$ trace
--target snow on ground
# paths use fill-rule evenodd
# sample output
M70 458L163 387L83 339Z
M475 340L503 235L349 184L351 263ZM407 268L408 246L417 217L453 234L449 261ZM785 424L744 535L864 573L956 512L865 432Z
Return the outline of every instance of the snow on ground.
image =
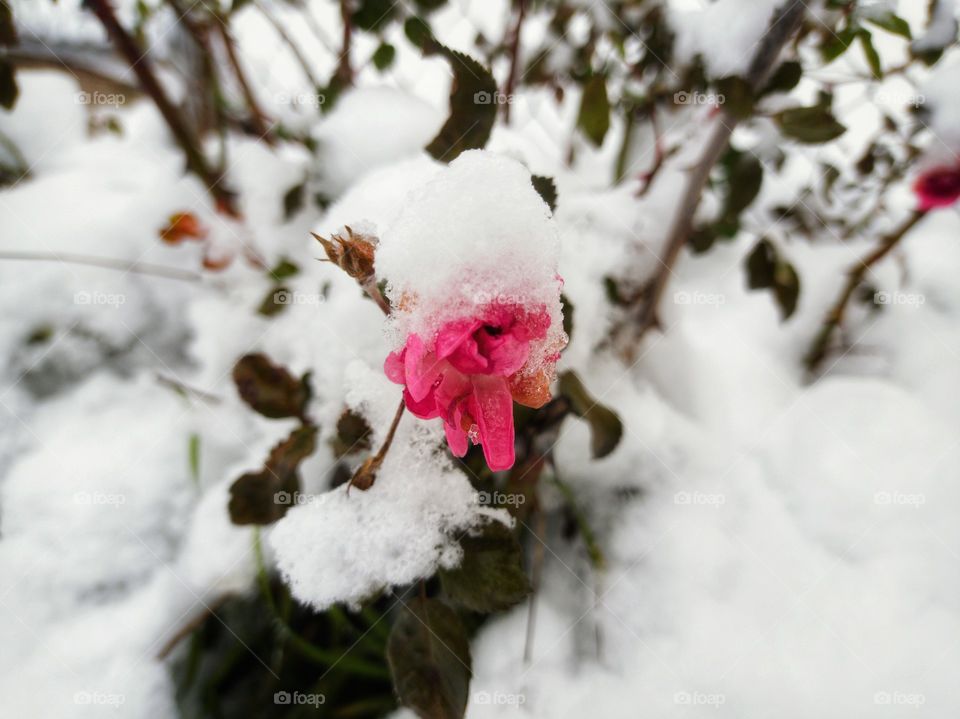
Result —
M805 286L797 316L781 326L769 295L746 291L740 265L753 237L680 261L664 310L665 333L650 335L632 367L596 347L612 323L601 280L629 264L651 273L680 175L667 173L643 200L585 179L597 157L585 157L575 173L563 169L564 124L532 94L510 128L498 128L489 149L556 176L561 192L557 216L564 290L575 308L573 338L560 367L577 369L594 395L624 417L627 436L611 457L591 463L585 426L568 420L557 448L558 463L600 534L608 568L597 574L551 524L531 661L523 662L527 607L490 621L476 640L470 717L784 717L947 717L960 711L954 676L960 663L960 528L955 520L960 501L960 289L960 218L950 210L928 218L910 234L897 258L876 269L877 288L902 299L880 313L852 316L857 347L810 385L801 368L802 353L850 262L872 245L868 236L833 251L788 244ZM245 229L218 217L197 181L181 176L180 159L150 105L136 102L117 111L123 134L88 136L72 78L46 72L21 73L22 102L0 121L33 168L33 178L0 193L2 249L82 253L198 271L200 247L163 245L156 234L171 213L189 209L229 248L253 247L269 266L286 256L302 269L288 288L302 299L271 320L255 313L272 284L240 258L224 273L190 283L55 262L0 262L0 348L0 531L0 695L13 715L63 719L121 703L123 717L174 717L172 687L157 653L177 628L220 597L252 590L252 535L228 523L226 487L289 431L290 423L260 420L244 409L230 383L231 364L244 352L262 350L297 372L313 372L313 415L321 425L320 450L301 468L308 490L325 491L333 461L325 442L344 403L362 409L382 432L400 392L377 373L390 346L380 313L340 271L322 262L308 229L326 233L362 220L386 237L414 191L436 177L440 167L418 150L441 118L446 75L435 67L430 90L411 95L416 73L402 62L391 77L401 89L358 91L315 128L330 154L320 184L337 199L324 213L313 207L284 223L282 196L314 169L293 146L273 154L249 140L231 140L231 176L249 219ZM447 532L477 519L466 476L424 457L440 428L406 418L382 480L369 495L346 499L342 488L292 512L270 537L277 564L307 602L357 601L381 584L400 584L457 558ZM955 153L956 84L944 73L930 82L936 134ZM745 3L725 0L709 5L681 41L691 54L711 39L713 13L740 13ZM731 47L747 47L775 3L751 3ZM157 381L157 373L213 394L215 399L184 398ZM187 456L192 434L200 437L200 475L193 478ZM738 69L736 56L716 56L716 74ZM672 13L699 11L672 1Z

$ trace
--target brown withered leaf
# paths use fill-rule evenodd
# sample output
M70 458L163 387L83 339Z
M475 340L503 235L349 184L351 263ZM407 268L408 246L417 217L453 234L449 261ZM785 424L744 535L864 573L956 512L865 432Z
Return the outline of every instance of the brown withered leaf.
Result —
M370 437L371 429L365 419L359 414L350 410L345 410L338 419L336 435L330 441L333 452L337 460L348 454L371 449Z
M169 217L167 226L158 231L162 241L167 244L178 244L186 239L195 240L201 240L206 238L208 231L195 215L189 212L174 213Z
M298 379L283 367L275 364L261 352L242 356L233 368L233 378L242 399L253 409L260 414L269 418L280 418L295 417L305 421L306 406L311 397L309 382L309 373Z
M230 489L229 513L233 523L239 525L264 525L272 523L284 516L299 489L298 468L301 462L315 450L317 429L314 425L305 425L295 430L285 439L272 449L262 469L256 472L245 473L234 482Z

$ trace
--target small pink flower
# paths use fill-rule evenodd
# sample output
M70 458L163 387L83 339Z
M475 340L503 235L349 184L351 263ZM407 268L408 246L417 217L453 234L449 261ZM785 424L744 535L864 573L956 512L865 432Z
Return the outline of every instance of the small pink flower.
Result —
M920 209L924 211L950 206L960 198L960 166L952 167L943 166L930 170L921 175L916 181L913 188L919 199Z
M443 417L447 441L454 455L461 457L467 453L468 439L482 446L487 465L494 471L509 469L515 461L514 442L513 401L532 407L540 407L550 399L549 386L558 354L551 355L537 366L528 366L532 342L545 339L551 319L543 306L532 312L517 304L489 304L475 317L451 321L442 325L429 346L416 334L409 335L403 348L387 356L384 367L389 380L405 386L404 402L413 414L424 419Z

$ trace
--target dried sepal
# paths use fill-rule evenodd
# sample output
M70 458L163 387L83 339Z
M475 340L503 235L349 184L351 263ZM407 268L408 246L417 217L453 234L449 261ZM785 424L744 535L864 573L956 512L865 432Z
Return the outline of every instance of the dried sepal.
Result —
M376 237L355 232L351 227L345 226L343 230L335 233L328 239L314 233L313 235L323 247L329 261L341 268L349 275L363 285L370 281L374 278L374 261L376 246L378 241Z

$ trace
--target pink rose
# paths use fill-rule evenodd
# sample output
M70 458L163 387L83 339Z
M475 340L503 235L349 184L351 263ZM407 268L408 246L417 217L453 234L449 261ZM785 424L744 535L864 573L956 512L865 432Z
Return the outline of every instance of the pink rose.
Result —
M540 407L550 399L549 387L558 355L554 354L531 364L531 342L545 339L551 319L543 306L531 312L516 304L489 304L474 317L447 322L441 326L435 338L429 346L416 334L409 335L403 348L387 356L384 367L389 380L405 386L404 399L407 409L422 419L443 418L447 441L454 455L461 457L467 453L468 439L482 446L487 465L494 471L509 469L515 461L514 440L513 401L532 407Z

